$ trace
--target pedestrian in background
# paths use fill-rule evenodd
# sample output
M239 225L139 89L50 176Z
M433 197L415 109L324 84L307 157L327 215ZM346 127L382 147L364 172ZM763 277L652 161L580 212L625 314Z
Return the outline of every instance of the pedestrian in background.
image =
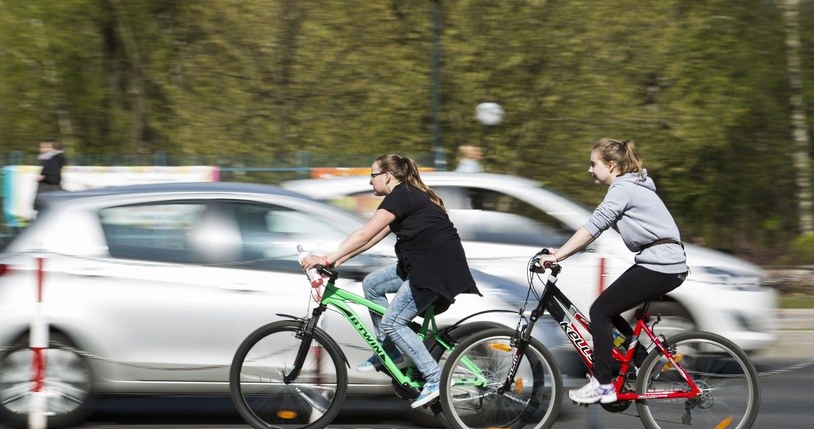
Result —
M483 172L484 170L480 162L482 155L481 149L479 147L470 145L463 145L458 148L460 157L458 165L455 171L460 172L474 173Z
M38 158L42 167L38 180L37 190L34 202L34 210L39 211L40 205L38 200L41 193L57 191L62 190L62 169L66 163L66 159L63 152L59 141L49 139L41 142L39 146L39 154Z

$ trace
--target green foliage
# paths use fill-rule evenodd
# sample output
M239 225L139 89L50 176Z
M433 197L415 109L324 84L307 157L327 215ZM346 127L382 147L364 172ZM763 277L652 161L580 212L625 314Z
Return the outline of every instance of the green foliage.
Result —
M778 259L778 263L782 265L814 265L814 234L805 234L807 235L802 235L793 240L789 246L788 253Z
M441 141L452 168L459 144L480 144L486 149L487 170L533 178L593 206L605 192L587 177L588 147L600 136L636 140L663 197L677 218L685 239L757 257L782 251L796 235L797 223L789 99L783 19L776 3L759 0L658 0L589 2L457 0L441 2ZM394 151L418 155L428 154L433 135L431 109L432 1L393 0L388 2L267 0L222 1L110 0L1 0L0 15L0 152L15 150L34 154L38 139L54 135L65 141L71 154L150 154L159 150L174 156L276 165L303 152L337 157ZM801 58L807 100L814 99L814 1L800 4ZM474 107L485 100L500 103L507 113L502 124L488 128L474 120Z

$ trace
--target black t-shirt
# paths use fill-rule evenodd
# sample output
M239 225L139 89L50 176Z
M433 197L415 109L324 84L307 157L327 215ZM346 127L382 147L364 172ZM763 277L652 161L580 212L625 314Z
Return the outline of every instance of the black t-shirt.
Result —
M393 213L396 218L390 225L391 231L397 236L396 253L398 257L398 274L403 278L408 278L413 287L430 289L436 292L449 303L453 302L456 295L460 293L479 293L466 261L466 257L458 233L445 211L431 201L428 194L406 183L400 183L384 199L379 207Z

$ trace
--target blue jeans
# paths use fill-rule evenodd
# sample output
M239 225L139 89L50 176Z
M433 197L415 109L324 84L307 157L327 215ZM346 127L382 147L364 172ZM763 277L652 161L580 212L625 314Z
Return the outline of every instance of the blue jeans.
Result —
M394 263L368 274L363 281L363 289L366 299L388 308L383 316L371 313L371 317L377 337L381 342L386 352L390 355L394 344L413 361L417 368L424 376L426 382L436 383L440 381L441 368L433 358L416 333L408 326L411 321L437 299L438 295L430 290L413 288L407 280L402 280L396 273L396 264ZM396 293L392 303L388 303L386 293Z

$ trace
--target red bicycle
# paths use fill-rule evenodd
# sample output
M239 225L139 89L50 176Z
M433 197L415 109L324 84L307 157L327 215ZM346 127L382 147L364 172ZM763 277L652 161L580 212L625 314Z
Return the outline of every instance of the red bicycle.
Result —
M445 363L441 383L441 405L450 425L457 429L492 428L549 428L557 418L563 397L562 377L556 362L543 344L530 336L535 324L546 310L560 326L571 344L575 347L589 372L593 374L593 351L589 342L590 322L555 284L562 267L556 264L551 267L542 293L536 294L534 284L547 270L540 266L538 253L529 263L529 287L539 301L527 318L522 310L517 329L505 328L491 329L468 337L455 348ZM635 402L638 416L648 429L684 428L691 426L710 428L750 428L759 414L760 390L756 369L744 351L731 341L717 334L697 331L682 332L669 338L653 332L653 328L660 320L660 315L650 316L648 301L635 311L634 335L626 349L615 348L612 352L618 368L612 381L617 391L617 402L601 405L605 410L617 413L624 412Z

